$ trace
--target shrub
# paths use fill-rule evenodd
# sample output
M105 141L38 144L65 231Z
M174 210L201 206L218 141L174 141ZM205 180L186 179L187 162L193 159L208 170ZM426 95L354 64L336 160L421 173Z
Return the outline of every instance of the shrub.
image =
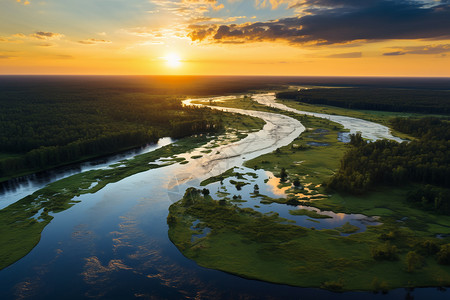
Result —
M433 255L439 252L440 248L439 244L431 240L426 240L421 242L420 242L415 245L416 252L417 252L423 255Z
M424 258L420 255L414 251L411 251L407 253L406 258L407 271L410 272L412 272L422 267L424 263Z
M397 251L397 247L388 243L372 248L371 253L372 257L376 260L387 260L391 261L398 260Z
M321 287L328 290L335 291L342 291L344 285L342 279L338 279L340 280L327 281L323 283Z
M167 218L167 224L171 225L172 224L176 223L176 217L171 214L169 214Z
M210 193L209 189L204 188L202 191L202 193L205 197L209 195Z
M446 244L441 246L439 251L437 254L437 262L440 264L446 265L450 265L450 244Z

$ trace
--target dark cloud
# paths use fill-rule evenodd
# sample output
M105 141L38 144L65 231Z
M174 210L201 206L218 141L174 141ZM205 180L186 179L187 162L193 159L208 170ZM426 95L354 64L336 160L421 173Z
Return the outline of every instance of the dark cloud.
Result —
M189 36L193 41L200 41L207 40L218 43L233 41L238 42L249 42L283 40L296 44L315 44L319 45L336 44L342 44L360 40L366 40L371 41L393 39L430 39L450 37L450 7L449 0L424 2L405 0L307 0L299 4L303 11L308 13L301 16L266 22L258 22L239 25L209 25L192 27Z
M32 34L30 36L37 39L45 40L58 39L64 36L64 35L58 33L48 32L39 31Z
M433 55L440 54L444 54L450 52L450 44L442 44L438 45L433 45L421 46L407 47L399 48L402 50L399 50L391 52L383 53L384 56L394 56L410 54L419 54L426 55L435 54Z
M326 57L331 58L361 58L362 56L362 52L351 52L347 53L342 53L329 55Z
M402 51L393 51L395 52L391 52L383 53L384 56L396 56L405 55L406 53Z

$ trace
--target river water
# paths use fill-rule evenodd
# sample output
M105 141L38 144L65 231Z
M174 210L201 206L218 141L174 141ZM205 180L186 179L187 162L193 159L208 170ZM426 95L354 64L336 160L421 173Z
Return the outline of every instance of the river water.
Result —
M169 137L160 138L157 143L148 145L120 153L90 160L86 162L79 163L61 167L42 172L21 177L4 182L0 184L0 209L4 208L9 205L42 188L48 184L70 176L76 174L92 170L108 168L108 166L123 160L127 160L137 155L150 152L172 143L174 141Z
M308 115L329 120L340 124L344 126L344 128L349 129L351 134L358 132L361 132L363 138L370 140L388 139L400 142L405 141L392 135L389 128L383 125L361 119L344 116L318 113L302 111L289 107L281 103L276 102L276 97L274 93L269 93L267 94L257 94L252 97L258 103L293 113Z
M417 299L423 298L446 299L450 294L433 288L416 289L412 292L402 289L393 290L386 295L363 292L337 293L314 289L292 287L245 279L215 270L206 269L185 258L168 239L166 219L170 205L181 198L188 186L198 186L201 180L220 173L234 166L241 166L242 162L288 144L305 129L296 119L271 113L225 109L231 113L244 113L264 119L267 123L261 131L251 133L244 139L237 142L213 148L209 155L202 152L210 148L200 148L182 155L190 161L187 165L176 164L139 173L107 186L94 194L85 194L75 198L81 202L66 211L55 214L55 219L43 230L41 241L28 255L0 272L0 299L180 299L187 298L210 299L272 299L276 298L291 299L359 299L363 297L370 299L393 299L404 298L409 292ZM2 201L8 201L8 197L18 196L11 192L0 196ZM198 154L204 157L194 159Z

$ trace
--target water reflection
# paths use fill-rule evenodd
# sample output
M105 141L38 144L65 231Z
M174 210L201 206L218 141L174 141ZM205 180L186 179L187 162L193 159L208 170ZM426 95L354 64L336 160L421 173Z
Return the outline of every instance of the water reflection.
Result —
M213 183L206 186L212 192L212 196L215 200L226 199L233 202L238 206L251 208L262 213L269 213L273 212L278 213L281 217L289 220L302 227L320 229L334 229L342 226L348 223L359 228L351 234L365 231L368 225L376 226L380 224L375 217L370 217L360 214L353 214L337 213L330 211L323 211L314 207L303 205L292 206L269 201L266 200L265 196L276 199L288 197L286 193L293 186L280 187L280 178L275 177L273 173L263 170L255 170L244 167L237 167L232 170L237 175L226 178L220 182ZM294 215L290 212L294 210L306 210L322 215L328 216L330 218L316 218L306 215ZM327 197L324 195L318 194L314 195L298 193L294 195L302 195L306 198ZM238 189L233 182L243 182L248 183ZM308 188L312 184L305 184L304 190L309 193L313 191ZM258 185L258 193L255 193L255 185ZM233 196L239 196L239 199L233 199ZM341 235L348 235L345 232Z
M274 176L274 174L268 171L266 171L267 180L266 183L269 187L273 196L279 198L287 198L286 191L291 188L291 185L286 186L282 187L279 187L281 183L281 179Z
M4 182L0 183L0 209L4 208L9 205L42 188L48 184L75 174L92 170L108 168L110 165L121 161L130 159L137 155L150 152L172 143L174 142L169 136L158 140L157 144L151 144L138 148L120 153L96 159L91 160L87 162L79 163L57 168L51 170L20 177Z

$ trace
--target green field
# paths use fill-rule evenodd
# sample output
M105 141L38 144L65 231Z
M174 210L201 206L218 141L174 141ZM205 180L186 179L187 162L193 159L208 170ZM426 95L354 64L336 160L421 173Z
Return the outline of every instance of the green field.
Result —
M406 224L399 226L395 219L390 217L381 218L382 225L369 227L365 232L341 237L340 232L352 232L352 228L335 228L335 230L315 230L287 224L275 214L262 214L248 208L242 209L230 203L218 201L196 194L189 190L183 199L170 207L170 213L168 217L169 228L169 237L185 256L196 261L199 265L232 273L243 277L304 287L318 287L337 291L356 290L386 290L399 287L444 286L450 284L450 267L438 264L436 258L448 242L433 237L432 230L418 229L421 225L427 225L426 219L412 228ZM385 198L387 203L393 201L401 201L401 194ZM211 231L204 237L196 238L206 227ZM364 209L373 209L372 203L367 201ZM420 213L427 219L434 217L425 213ZM417 261L409 258L414 255L418 257ZM200 222L192 229L194 221ZM450 221L447 216L445 223Z

